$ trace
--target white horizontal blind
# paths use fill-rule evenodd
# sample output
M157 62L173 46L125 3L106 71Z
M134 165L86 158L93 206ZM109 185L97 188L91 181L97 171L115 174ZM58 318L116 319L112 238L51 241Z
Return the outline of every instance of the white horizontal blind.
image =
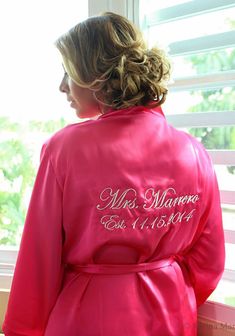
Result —
M200 0L195 1L182 1L182 3L157 10L157 12L153 12L148 18L148 26L156 25L163 22L167 22L175 20L179 20L187 17L191 17L200 14L216 10L220 10L225 8L234 7L234 0L206 0L208 1ZM174 4L174 1L170 2Z
M171 21L180 20L186 17L191 17L200 14L213 11L218 11L225 8L235 7L235 1L226 0L216 1L205 1L198 0L188 2L156 11L143 20L144 24L143 29L146 30L152 26L157 25ZM174 42L169 45L169 52L170 56L176 56L202 52L209 50L215 50L221 48L235 47L235 30L228 32L179 41ZM192 113L172 115L167 115L168 122L179 128L192 127L213 127L230 126L235 125L235 111L220 111L218 112L212 112ZM217 73L177 78L174 79L174 83L169 86L170 92L177 92L195 89L209 89L222 88L225 86L235 86L235 70L233 71L225 71ZM227 165L235 165L235 150L209 150L214 164ZM230 192L222 191L222 203L225 201L230 204L235 204L235 192Z
M210 35L190 40L181 41L172 43L169 47L172 56L203 52L210 50L215 50L221 48L235 47L235 31L231 31L225 33ZM179 128L190 127L213 127L230 126L235 125L235 111L220 111L218 112L210 112L194 113L179 115L169 115L167 118L170 123ZM225 86L235 86L235 71L224 72L181 78L176 78L174 82L170 87L170 91L179 91L195 89L209 89L222 88ZM226 6L235 6L235 1L192 1L198 5L191 8L191 14L189 4L179 5L183 9L185 5L185 10L176 12L184 15L187 11L187 15L192 15L211 10L220 10ZM235 150L209 150L213 163L217 165L235 165ZM221 202L227 204L235 204L235 191L221 190ZM235 231L227 230L225 233L225 238L227 243L235 244ZM169 10L165 12L168 20L180 19L179 14L177 16L175 11L179 6L175 6L173 10ZM226 270L224 276L233 274L232 278L235 282L235 271ZM172 17L169 16L171 12Z
M176 60L175 67L177 67L177 61L184 57L228 49L235 50L235 28L228 29L224 31L214 31L208 28L208 33L200 36L194 35L199 26L190 25L191 20L200 15L218 13L222 18L224 10L235 10L235 1L228 0L204 1L206 0L182 1L179 5L179 1L175 0L171 1L171 6L166 7L170 1L166 1L165 8L157 8L153 1L141 1L142 10L146 10L140 19L141 27L150 43L156 38L156 43L166 40L168 34L169 40L169 44L163 46L168 48L169 55ZM226 87L235 88L235 65L232 69L221 71L214 71L191 75L185 75L183 71L180 76L175 76L172 83L169 86L169 96L173 93L176 97L183 92L218 90L222 90ZM170 114L165 113L169 123L178 128L208 128L231 127L235 126L235 100L232 109L227 110L204 111ZM208 150L214 164L222 166L235 166L235 146L234 149L217 149L215 148ZM192 30L192 37L190 37L190 32L186 32L187 38L181 38L181 35L171 41L171 32L174 36L174 31L169 31L172 23L182 24L184 19L188 19L185 23L185 30ZM222 205L235 206L235 184L231 190L220 190ZM235 221L233 229L225 229L225 235L226 243L231 244L235 244ZM226 269L222 278L235 282L235 271L232 269ZM208 27L213 25L213 21L208 21ZM165 4L157 4L163 7Z

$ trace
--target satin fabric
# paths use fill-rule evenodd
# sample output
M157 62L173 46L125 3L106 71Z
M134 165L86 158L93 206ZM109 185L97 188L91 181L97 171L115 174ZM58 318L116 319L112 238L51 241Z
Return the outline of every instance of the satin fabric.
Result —
M61 336L195 336L197 332L197 307L203 303L213 291L221 277L224 267L224 241L218 185L211 161L203 146L188 134L175 129L168 124L160 108L135 107L116 111L110 110L96 119L68 126L58 132L43 146L40 163L26 219L18 256L6 315L3 327L6 336Z

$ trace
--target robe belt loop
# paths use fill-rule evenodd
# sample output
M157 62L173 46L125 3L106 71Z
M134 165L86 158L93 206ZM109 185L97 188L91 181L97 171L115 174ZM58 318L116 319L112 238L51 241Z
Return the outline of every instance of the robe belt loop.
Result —
M150 262L134 264L87 264L83 265L73 264L67 264L66 266L69 271L75 272L79 273L80 272L95 274L120 274L133 273L138 272L149 271L166 267L170 266L175 260L175 256L171 256L171 257L164 259L154 261Z

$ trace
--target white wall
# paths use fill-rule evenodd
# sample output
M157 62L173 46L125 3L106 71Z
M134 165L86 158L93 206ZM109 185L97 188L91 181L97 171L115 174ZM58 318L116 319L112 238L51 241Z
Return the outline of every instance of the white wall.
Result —
M89 16L93 16L105 11L110 11L125 16L136 24L138 25L139 21L138 18L138 14L139 0L89 0L88 11Z

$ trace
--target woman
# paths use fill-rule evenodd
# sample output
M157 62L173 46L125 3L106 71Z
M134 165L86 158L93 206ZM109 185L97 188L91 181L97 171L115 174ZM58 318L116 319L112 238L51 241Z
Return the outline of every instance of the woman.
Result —
M138 30L125 18L112 13L106 13L78 24L55 42L62 56L65 73L60 88L80 118L92 118L86 121L68 126L58 132L43 146L41 160L28 211L18 257L6 316L3 328L6 336L20 335L39 336L121 336L195 336L197 332L197 307L203 303L216 287L224 268L224 242L218 186L211 161L201 144L189 135L176 130L167 124L160 106L165 100L167 92L166 86L170 67L164 53L157 49L148 50Z

